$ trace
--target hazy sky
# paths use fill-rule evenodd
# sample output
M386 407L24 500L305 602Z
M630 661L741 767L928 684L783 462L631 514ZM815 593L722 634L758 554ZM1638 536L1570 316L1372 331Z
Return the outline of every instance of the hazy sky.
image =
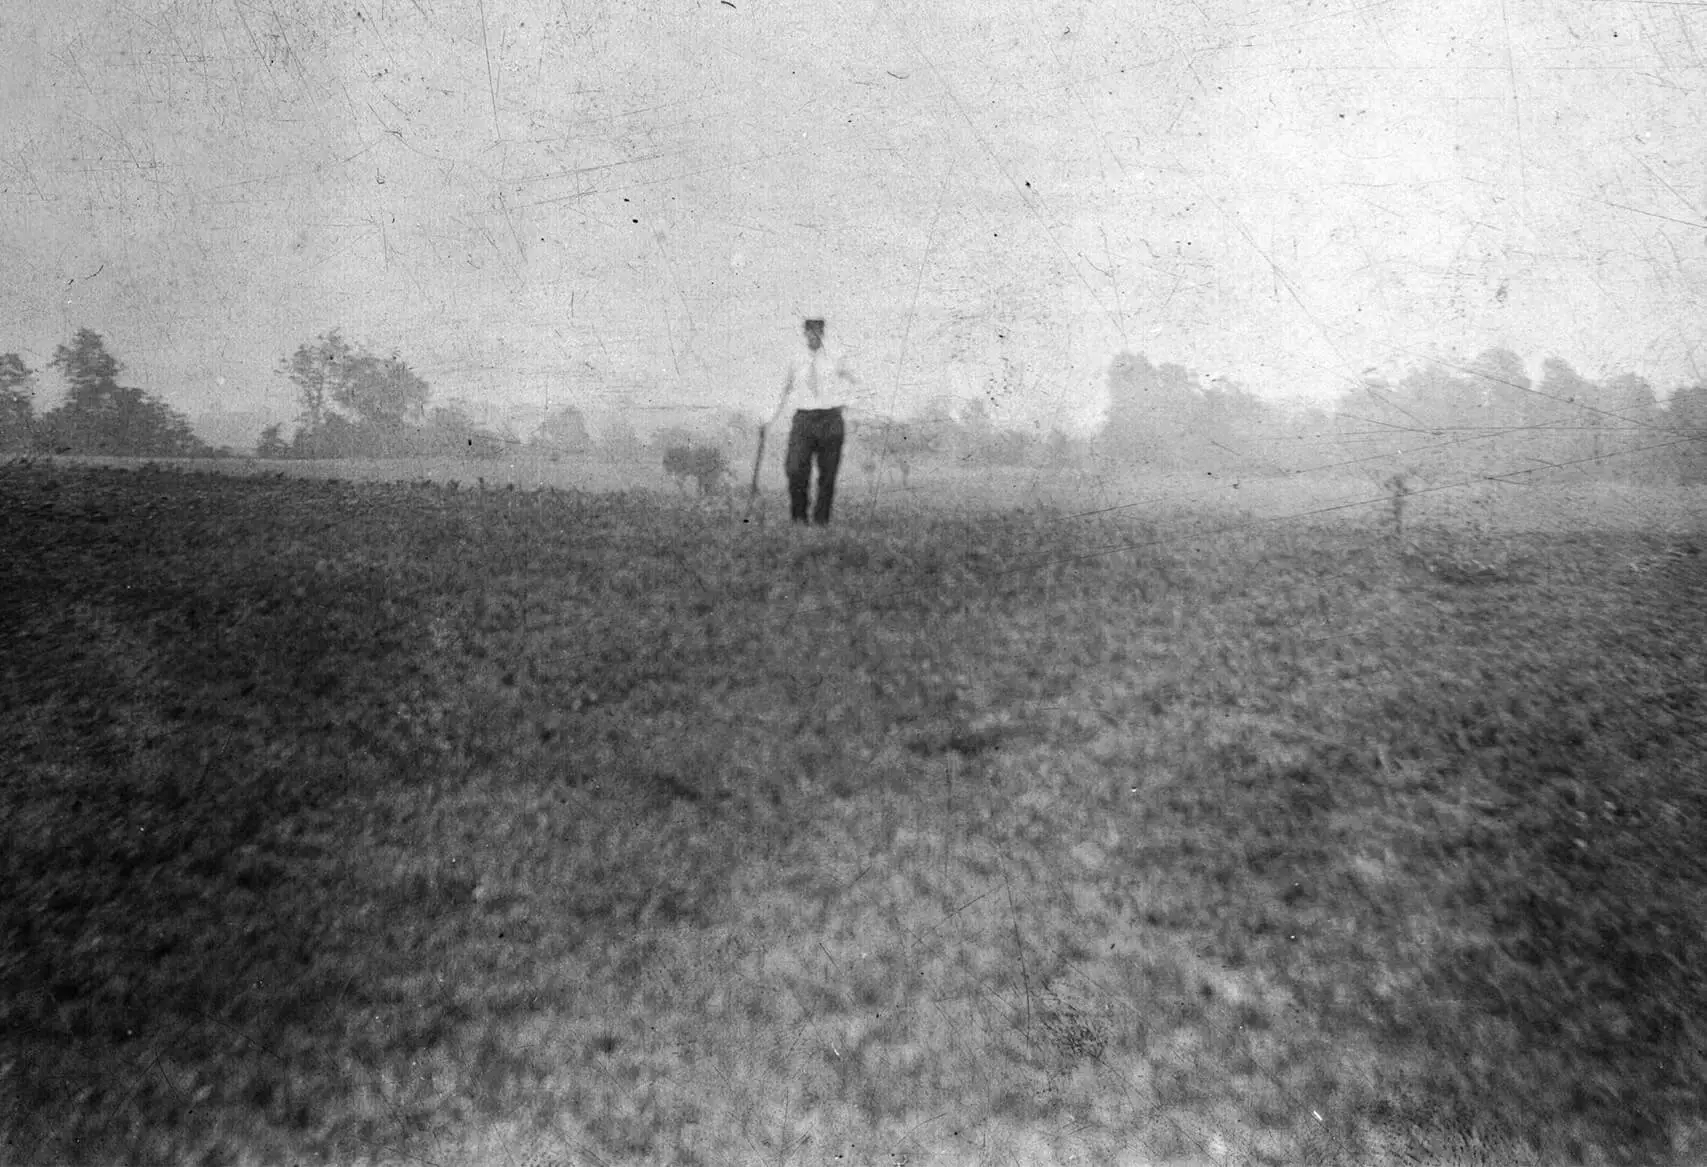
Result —
M1462 356L1502 343L1530 360L1557 353L1591 377L1638 371L1663 390L1705 376L1707 5L1649 0L1195 0L1131 3L701 0L632 5L576 0L224 0L9 2L0 12L0 345L40 368L78 326L101 331L136 383L194 414L214 404L290 413L290 392L272 370L293 347L336 325L378 351L399 350L442 396L488 406L718 403L768 411L801 315L824 315L878 396L900 413L932 393L975 391L1006 358L1021 390L998 404L1014 420L1082 423L1099 409L1107 359L1122 348L1238 379L1267 395L1329 397L1373 366L1395 372L1431 353Z

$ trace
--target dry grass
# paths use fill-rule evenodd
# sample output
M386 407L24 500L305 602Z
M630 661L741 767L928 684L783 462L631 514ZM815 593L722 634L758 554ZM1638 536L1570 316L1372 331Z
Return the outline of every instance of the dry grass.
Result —
M950 1163L1698 1162L1707 1115L1703 726L1704 571L1687 553L1627 569L1669 543L1656 532L1476 528L1418 512L1412 548L1394 547L1373 504L1284 522L1285 506L1350 488L1291 483L1233 506L1150 483L1153 506L1093 516L928 506L929 492L877 497L830 533L731 525L669 499L39 469L0 469L7 542L2 796L0 1147L15 1162Z

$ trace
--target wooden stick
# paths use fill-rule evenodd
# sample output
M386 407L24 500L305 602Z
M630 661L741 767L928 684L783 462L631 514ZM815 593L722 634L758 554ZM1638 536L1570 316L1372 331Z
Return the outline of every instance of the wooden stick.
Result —
M743 521L750 519L759 491L759 484L763 454L765 446L767 427L761 426L759 430L758 441L750 487L749 499Z

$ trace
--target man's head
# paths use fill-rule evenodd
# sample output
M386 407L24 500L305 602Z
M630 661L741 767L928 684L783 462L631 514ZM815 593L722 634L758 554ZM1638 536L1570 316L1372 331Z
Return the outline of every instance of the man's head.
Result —
M804 323L804 334L809 348L816 350L822 346L825 329L825 321L820 318L807 318Z

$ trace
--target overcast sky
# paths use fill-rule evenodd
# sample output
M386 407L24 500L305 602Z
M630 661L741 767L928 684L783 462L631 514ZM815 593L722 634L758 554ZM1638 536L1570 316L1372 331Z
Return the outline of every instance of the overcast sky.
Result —
M693 0L628 5L582 0L69 0L5 6L0 20L0 344L39 368L79 326L102 332L136 384L195 414L215 404L290 413L290 391L272 370L293 347L334 326L378 351L397 350L444 396L488 406L716 403L768 412L801 315L823 315L881 400L901 414L932 393L973 393L1006 358L1019 390L997 403L1011 420L1083 425L1098 412L1107 360L1122 348L1240 380L1265 395L1331 397L1373 367L1396 373L1430 354L1466 357L1497 343L1530 360L1558 354L1592 377L1637 371L1663 390L1707 376L1705 5L1648 0L1160 0L1156 4Z

